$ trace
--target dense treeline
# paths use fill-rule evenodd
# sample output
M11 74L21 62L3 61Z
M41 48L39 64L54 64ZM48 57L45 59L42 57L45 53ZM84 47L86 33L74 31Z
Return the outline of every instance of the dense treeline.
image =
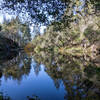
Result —
M24 45L30 41L31 40L31 36L29 26L27 23L21 23L20 19L17 17L15 18L13 18L10 20L5 19L3 23L3 24L0 25L1 27L0 35L10 39L14 41L18 42L18 44Z
M46 32L42 35L36 36L33 41L32 44L27 45L26 48L26 49L31 47L30 45L32 45L32 47L31 49L34 48L34 51L39 53L42 50L49 51L53 51L56 53L58 53L59 52L64 54L69 53L74 54L74 55L78 53L78 55L83 54L84 52L89 54L92 52L96 52L97 55L99 53L100 39L100 13L99 6L98 6L100 3L99 1L86 1L88 0L82 1L78 0L72 1L71 0L65 3L69 4L69 5L66 10L60 21L55 21L50 24L46 30Z

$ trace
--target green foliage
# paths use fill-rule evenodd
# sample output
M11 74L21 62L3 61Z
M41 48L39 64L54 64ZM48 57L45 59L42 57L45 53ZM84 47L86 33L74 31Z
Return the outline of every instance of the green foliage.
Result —
M98 42L100 39L100 30L99 21L100 15L98 12L98 17L95 13L94 15L94 10L97 10L92 6L95 6L93 2L91 1L85 1L85 2L78 0L72 1L74 0L68 0L70 1L65 1L67 4L67 8L65 12L60 21L55 21L50 24L47 29L43 36L38 36L33 40L33 44L37 49L37 47L41 48L38 53L42 50L52 51L52 50L56 53L60 53L59 52L61 48L66 49L62 51L65 52L66 52L67 49L71 48L73 48L68 51L71 51L78 52L87 48L87 51L91 49L88 48L95 43L93 42ZM75 50L78 48L79 48L79 50ZM86 48L83 46L86 45ZM72 13L75 12L76 14ZM80 53L84 52L83 50L82 52ZM81 7L83 8L80 8ZM36 44L38 45L35 45ZM58 52L57 51L58 49Z
M2 28L2 32L1 30L0 35L10 39L18 43L19 44L21 44L23 46L29 42L30 40L31 42L31 36L29 26L27 23L22 23L17 16L15 19L11 19L10 21L6 21L6 19L2 25L1 23Z

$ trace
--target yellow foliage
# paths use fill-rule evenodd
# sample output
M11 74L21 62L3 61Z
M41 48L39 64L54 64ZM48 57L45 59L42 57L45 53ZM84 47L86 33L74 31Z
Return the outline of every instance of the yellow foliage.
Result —
M64 52L65 50L65 48L63 47L62 46L59 50L60 53L62 54L66 53Z
M25 52L28 53L33 52L34 48L35 47L31 44L33 43L28 43L24 48Z

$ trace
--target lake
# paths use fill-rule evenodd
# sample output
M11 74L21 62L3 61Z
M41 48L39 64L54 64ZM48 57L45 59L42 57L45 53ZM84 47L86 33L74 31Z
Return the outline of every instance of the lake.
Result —
M88 50L84 52L85 50L79 48L79 49L71 49L71 54L69 48L73 45L68 45L67 40L65 36L66 34L65 30L68 29L62 23L66 22L60 19L67 17L63 14L66 12L66 3L62 0L46 0L48 1L42 0L10 0L0 0L0 100L100 100L100 50L96 51L94 50L93 54L89 55ZM87 39L84 43L88 41L87 44L92 43L86 32L86 39ZM68 40L70 44L72 43L70 35ZM64 29L64 35L59 35L62 31ZM69 51L67 53L63 51L66 50L67 46ZM49 24L52 31L48 30ZM93 33L100 33L94 30ZM89 29L91 33L93 31ZM100 42L97 42L99 46ZM77 48L81 45L77 45ZM52 30L53 25L55 26ZM46 30L48 35L46 35ZM45 44L40 44L43 42ZM30 44L33 42L33 45ZM73 12L74 14L77 12ZM36 41L33 39L37 39ZM73 47L76 45L75 43ZM98 45L98 49L100 49ZM78 39L75 40L78 41ZM77 38L77 33L76 36Z

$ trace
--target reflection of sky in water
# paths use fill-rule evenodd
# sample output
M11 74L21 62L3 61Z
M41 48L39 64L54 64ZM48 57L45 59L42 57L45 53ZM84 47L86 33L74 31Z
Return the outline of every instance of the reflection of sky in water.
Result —
M65 92L64 87L61 83L61 85L59 89L55 89L57 88L55 87L53 81L46 73L45 71L44 73L44 67L45 66L41 65L40 64L41 70L38 76L35 75L34 69L33 67L35 66L30 66L32 67L29 75L27 76L24 75L22 79L22 81L18 82L17 81L10 78L10 79L5 80L5 79L3 76L1 80L2 80L1 82L0 91L2 91L6 94L4 95L9 95L12 99L13 100L26 100L26 97L29 96L35 95L39 96L40 100L64 100L64 96ZM33 63L32 65L34 65Z

